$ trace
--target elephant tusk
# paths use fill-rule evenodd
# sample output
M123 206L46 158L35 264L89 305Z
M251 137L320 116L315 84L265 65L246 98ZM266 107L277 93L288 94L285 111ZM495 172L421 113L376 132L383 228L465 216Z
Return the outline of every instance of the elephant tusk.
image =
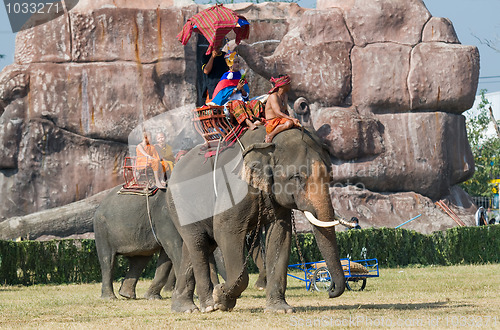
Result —
M316 219L312 213L308 211L304 211L304 213L308 221L312 224L318 227L330 227L335 226L340 224L341 223L337 220L338 221L332 221L328 222L320 221L317 219Z
M356 225L355 223L346 221L346 220L342 218L337 218L336 216L336 218L342 225L350 228L354 228Z

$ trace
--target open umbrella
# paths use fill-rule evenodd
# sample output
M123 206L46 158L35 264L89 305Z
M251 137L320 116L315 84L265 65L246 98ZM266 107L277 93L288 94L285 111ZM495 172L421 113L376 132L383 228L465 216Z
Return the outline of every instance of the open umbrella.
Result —
M200 12L188 20L184 26L182 31L177 36L178 40L184 45L186 45L190 38L193 31L202 34L207 39L210 44L206 53L208 56L213 50L222 46L222 42L227 33L234 30L236 34L236 44L240 43L242 39L247 39L249 35L249 23L244 16L238 14L232 10L224 7L221 3Z

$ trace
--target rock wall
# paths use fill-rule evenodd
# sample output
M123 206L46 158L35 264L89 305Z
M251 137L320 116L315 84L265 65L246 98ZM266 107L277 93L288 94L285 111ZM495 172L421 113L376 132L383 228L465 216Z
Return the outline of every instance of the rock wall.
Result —
M450 220L440 219L432 201L445 198L454 192L461 196L459 200L451 198L449 204L468 218L475 208L455 185L473 175L474 164L466 136L463 112L473 105L479 72L479 54L475 47L460 44L450 21L444 18L432 17L421 0L318 0L316 9L304 9L292 3L237 4L230 6L251 21L251 38L237 48L245 60L252 95L265 94L271 86L267 79L279 73L291 74L292 80L291 100L303 96L305 106L299 116L306 124L315 128L330 149L336 182L332 191L333 201L338 213L346 217L357 215L364 226L391 226L406 214L426 211L419 223L448 223L443 225L415 227L423 232L455 225ZM122 182L122 164L128 150L132 132L139 132L144 125L156 121L154 131L164 130L169 141L175 144L178 133L190 127L189 112L196 99L196 37L183 47L175 38L187 19L205 7L188 1L152 0L140 2L102 0L95 2L81 0L71 11L48 23L18 32L16 43L15 63L5 68L0 76L0 220L61 206L88 197ZM182 129L157 120L158 116L175 110L184 115L186 124ZM421 205L394 201L409 194L427 202ZM366 206L367 200L379 200L391 207L381 208ZM362 189L362 193L348 194L351 185Z

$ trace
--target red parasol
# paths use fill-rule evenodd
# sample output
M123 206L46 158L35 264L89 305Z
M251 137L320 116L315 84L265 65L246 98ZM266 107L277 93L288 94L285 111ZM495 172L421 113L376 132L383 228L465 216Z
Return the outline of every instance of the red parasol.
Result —
M221 4L206 9L195 15L187 21L182 30L177 37L180 42L184 45L186 45L190 38L193 31L200 33L208 40L210 44L206 53L209 54L214 50L222 46L222 42L227 33L234 29L236 36L236 44L240 43L242 39L247 39L249 35L249 24L245 17L236 13L232 10L225 7Z

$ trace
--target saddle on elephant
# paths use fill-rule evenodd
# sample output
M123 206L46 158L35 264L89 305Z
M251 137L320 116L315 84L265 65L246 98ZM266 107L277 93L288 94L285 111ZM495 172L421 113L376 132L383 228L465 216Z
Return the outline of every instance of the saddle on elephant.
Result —
M126 157L124 167L123 166L125 183L123 186L123 190L132 192L149 193L158 189L166 189L166 184L165 179L166 169L170 170L174 167L170 165L171 162L161 158L155 146L150 143L150 132L143 132L143 140L136 147L136 157Z
M150 173L151 167L143 166L137 166L137 157L125 157L123 168L123 175L125 182L122 187L117 193L121 194L148 195L149 196L153 195L160 189L152 183L154 175Z
M193 117L192 121L196 130L202 137L207 145L213 145L213 142L217 143L220 139L224 140L229 133L234 129L234 127L227 117L223 106L211 105L205 105L199 108L198 108L193 111Z
M264 121L263 114L264 106L262 102L256 99L245 102L239 100L235 100L223 106L213 105L206 105L194 110L192 120L195 128L205 141L202 151L205 152L205 158L209 158L222 151L234 145L237 141L249 128L245 123L247 119Z

